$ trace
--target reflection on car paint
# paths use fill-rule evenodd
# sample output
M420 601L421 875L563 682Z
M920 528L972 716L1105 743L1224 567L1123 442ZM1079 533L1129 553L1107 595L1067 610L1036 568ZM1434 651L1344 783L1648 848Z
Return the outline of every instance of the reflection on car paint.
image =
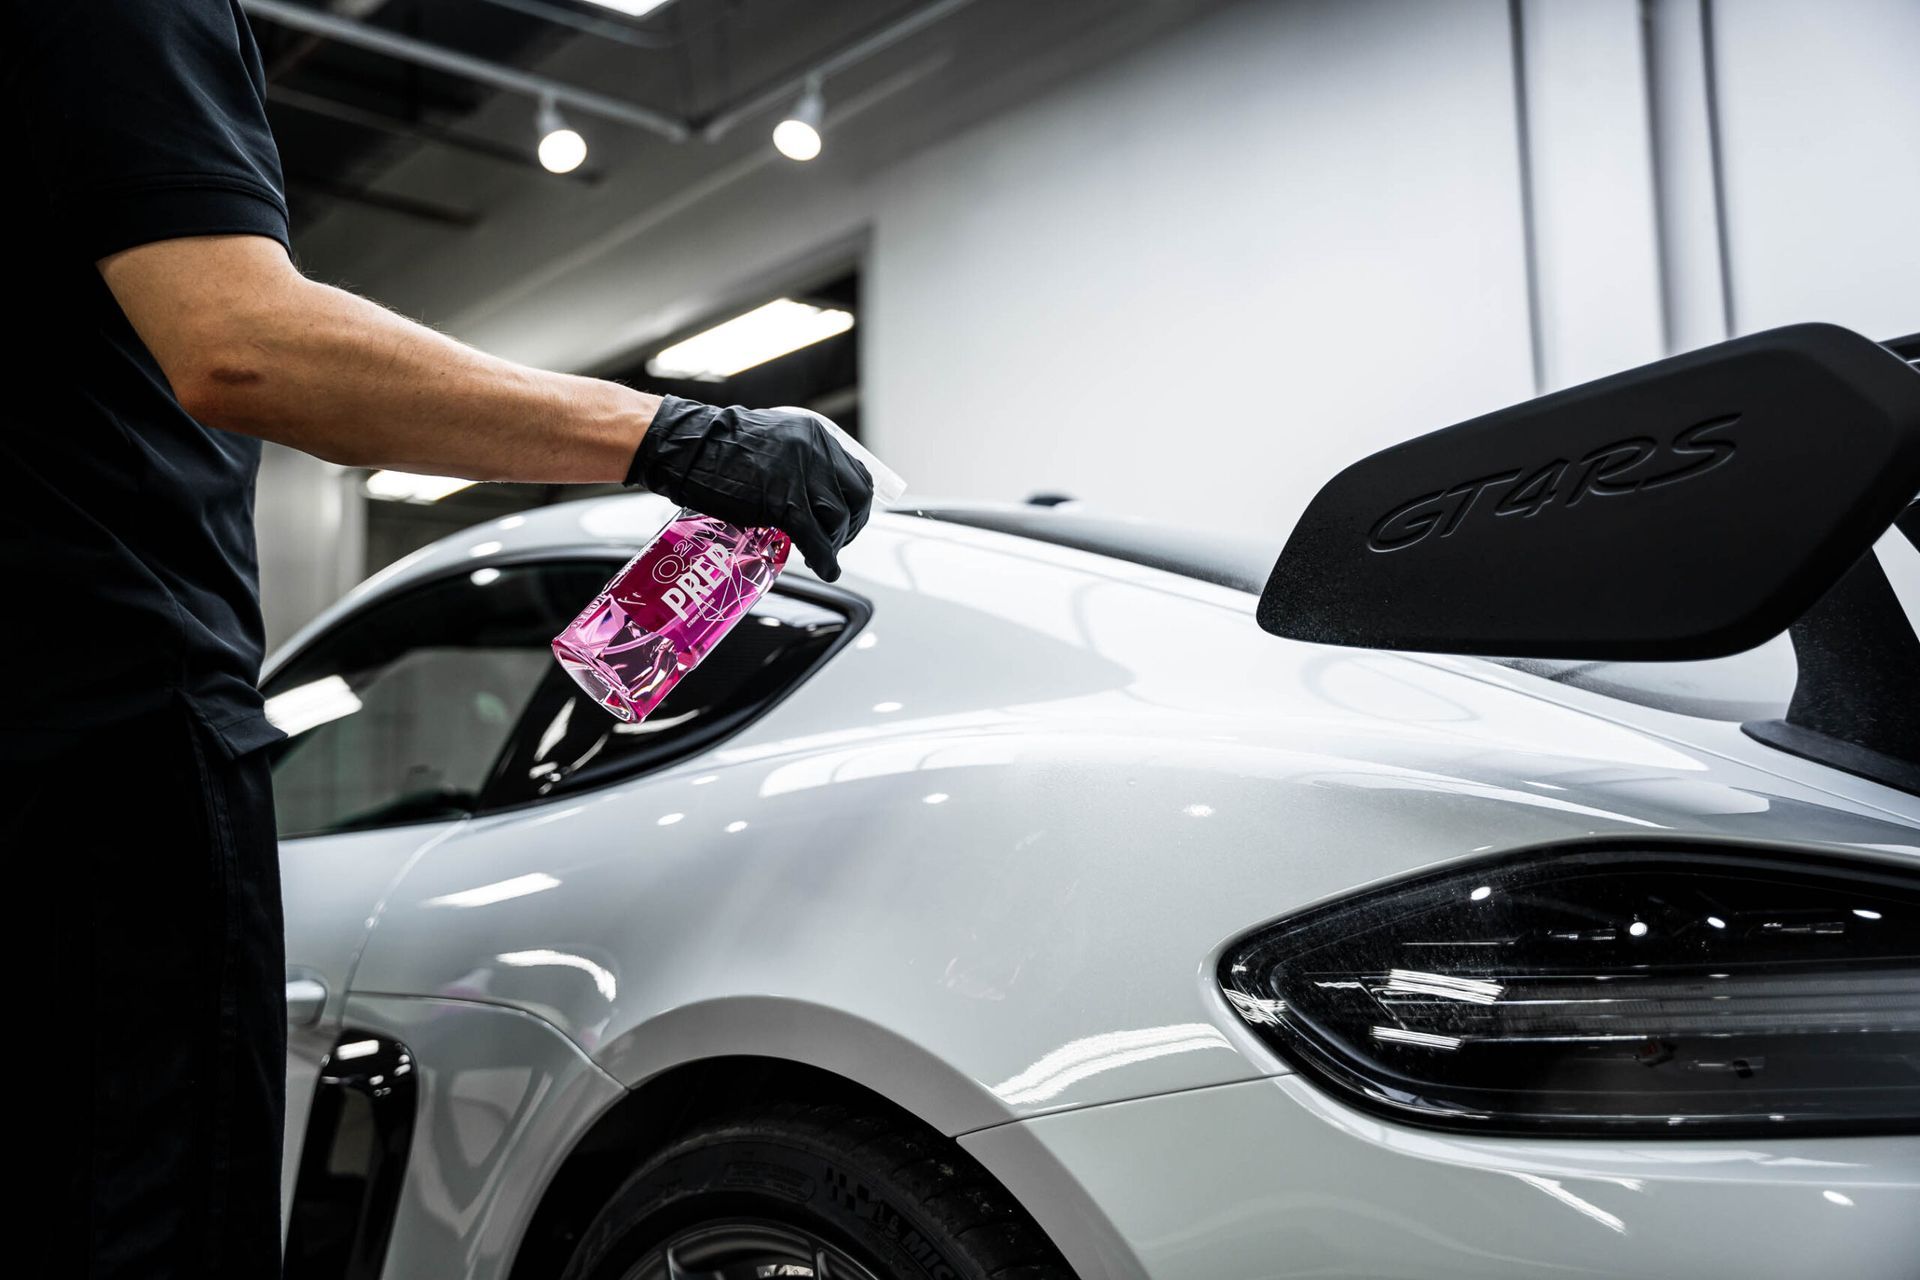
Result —
M1230 1044L1218 1028L1208 1023L1191 1023L1104 1033L1077 1039L1048 1052L1023 1071L991 1087L994 1094L1010 1105L1041 1103L1055 1098L1071 1086L1106 1071L1165 1056L1209 1049L1232 1049Z

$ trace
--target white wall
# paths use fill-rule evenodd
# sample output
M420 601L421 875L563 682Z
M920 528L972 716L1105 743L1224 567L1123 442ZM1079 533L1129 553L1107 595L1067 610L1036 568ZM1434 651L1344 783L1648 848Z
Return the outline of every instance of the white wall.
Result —
M1659 235L1640 11L1638 0L1526 0L1519 8L1539 306L1540 388L1557 390L1666 355L1661 306Z
M337 466L269 442L263 450L255 503L262 609L269 647L277 645L346 591L362 576L365 554L364 496L354 475Z
M864 346L870 432L888 459L927 488L997 498L1056 488L1117 507L1284 532L1320 480L1367 451L1532 393L1521 182L1530 198L1540 389L1558 388L1728 336L1723 285L1731 284L1734 332L1826 318L1883 338L1920 329L1920 24L1915 0L1724 0L1709 13L1699 0L1611 0L1522 0L1519 11L1529 164L1518 170L1512 28L1506 3L1394 4L1366 1L1243 6L905 163L878 188ZM1727 242L1723 280L1706 91L1715 80Z
M1721 0L1713 9L1735 326L1748 331L1801 320L1830 320L1882 339L1920 331L1920 0Z
M484 225L430 254L408 233L371 246L344 225L310 238L316 256L338 275L487 349L538 364L588 368L771 286L814 255L868 243L861 340L868 437L925 494L1018 499L1039 488L1063 489L1120 509L1162 511L1281 534L1327 472L1385 443L1531 394L1532 380L1511 41L1505 0L1257 0L1223 8L904 159L887 148L892 102L830 99L828 151L811 166L779 161L755 128L721 146L700 178L670 182L667 167L700 158L688 151L611 169L597 192L549 183L492 211ZM402 189L450 160L425 152L392 179Z
M1912 0L1648 0L1581 0L1247 0L1055 85L959 133L902 157L892 99L831 97L828 152L809 167L780 162L751 127L710 153L687 148L624 164L614 138L603 186L504 184L485 224L452 242L415 231L372 240L348 223L309 242L335 273L488 349L549 366L588 368L789 279L811 259L867 249L862 333L866 428L877 449L927 494L1015 498L1048 487L1120 508L1283 534L1314 487L1340 466L1384 444L1532 394L1726 335L1801 319L1832 319L1881 338L1920 329L1920 142L1920 4ZM1529 149L1522 167L1513 13L1519 13ZM425 182L456 159L426 151L389 180Z
M1501 1L1413 2L1254 4L1229 11L901 165L879 189L863 321L866 418L876 449L923 490L1003 498L1054 488L1114 507L1283 533L1329 472L1382 444L1530 394L1529 334L1507 9Z

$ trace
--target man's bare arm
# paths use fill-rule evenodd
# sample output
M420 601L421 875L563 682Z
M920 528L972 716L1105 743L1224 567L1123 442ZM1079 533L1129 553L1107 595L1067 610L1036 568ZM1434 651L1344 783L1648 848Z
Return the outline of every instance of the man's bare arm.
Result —
M626 479L636 448L661 401L613 382L537 370L486 355L362 299L303 277L277 242L259 236L216 236L161 241L124 251L98 263L105 281L189 414L209 426L270 439L337 463L493 480L537 482L616 482Z
M800 410L721 408L641 392L607 381L541 371L485 355L343 291L305 280L277 241L260 236L213 236L154 242L99 261L101 275L189 414L208 426L270 439L338 463L494 480L558 483L637 481L678 503L744 526L774 526L788 533L813 569L829 582L839 575L837 553L865 524L872 502L872 479L816 418Z

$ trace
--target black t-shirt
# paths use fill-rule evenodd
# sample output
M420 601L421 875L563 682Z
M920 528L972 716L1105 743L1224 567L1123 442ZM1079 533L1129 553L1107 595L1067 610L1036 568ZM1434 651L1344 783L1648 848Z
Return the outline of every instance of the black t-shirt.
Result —
M16 139L15 177L0 204L0 244L7 254L9 368L0 400L0 590L7 602L0 637L0 758L30 758L170 702L184 701L234 755L275 740L255 688L263 645L253 527L257 440L200 426L179 406L164 375L126 319L95 267L98 259L144 243L187 236L246 233L288 242L278 154L265 116L261 59L237 3L226 0L7 0L0 38L0 104Z

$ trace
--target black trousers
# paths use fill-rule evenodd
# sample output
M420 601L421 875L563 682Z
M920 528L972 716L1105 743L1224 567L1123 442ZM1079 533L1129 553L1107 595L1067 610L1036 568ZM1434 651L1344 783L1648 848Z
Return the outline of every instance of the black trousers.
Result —
M19 895L7 906L23 944L9 961L14 1058L30 1086L14 1093L29 1145L14 1167L30 1183L25 1226L9 1250L21 1276L274 1280L280 1269L279 1193L285 1077L284 951L276 840L266 752L231 760L183 707L116 726L53 758L0 766L0 846Z

